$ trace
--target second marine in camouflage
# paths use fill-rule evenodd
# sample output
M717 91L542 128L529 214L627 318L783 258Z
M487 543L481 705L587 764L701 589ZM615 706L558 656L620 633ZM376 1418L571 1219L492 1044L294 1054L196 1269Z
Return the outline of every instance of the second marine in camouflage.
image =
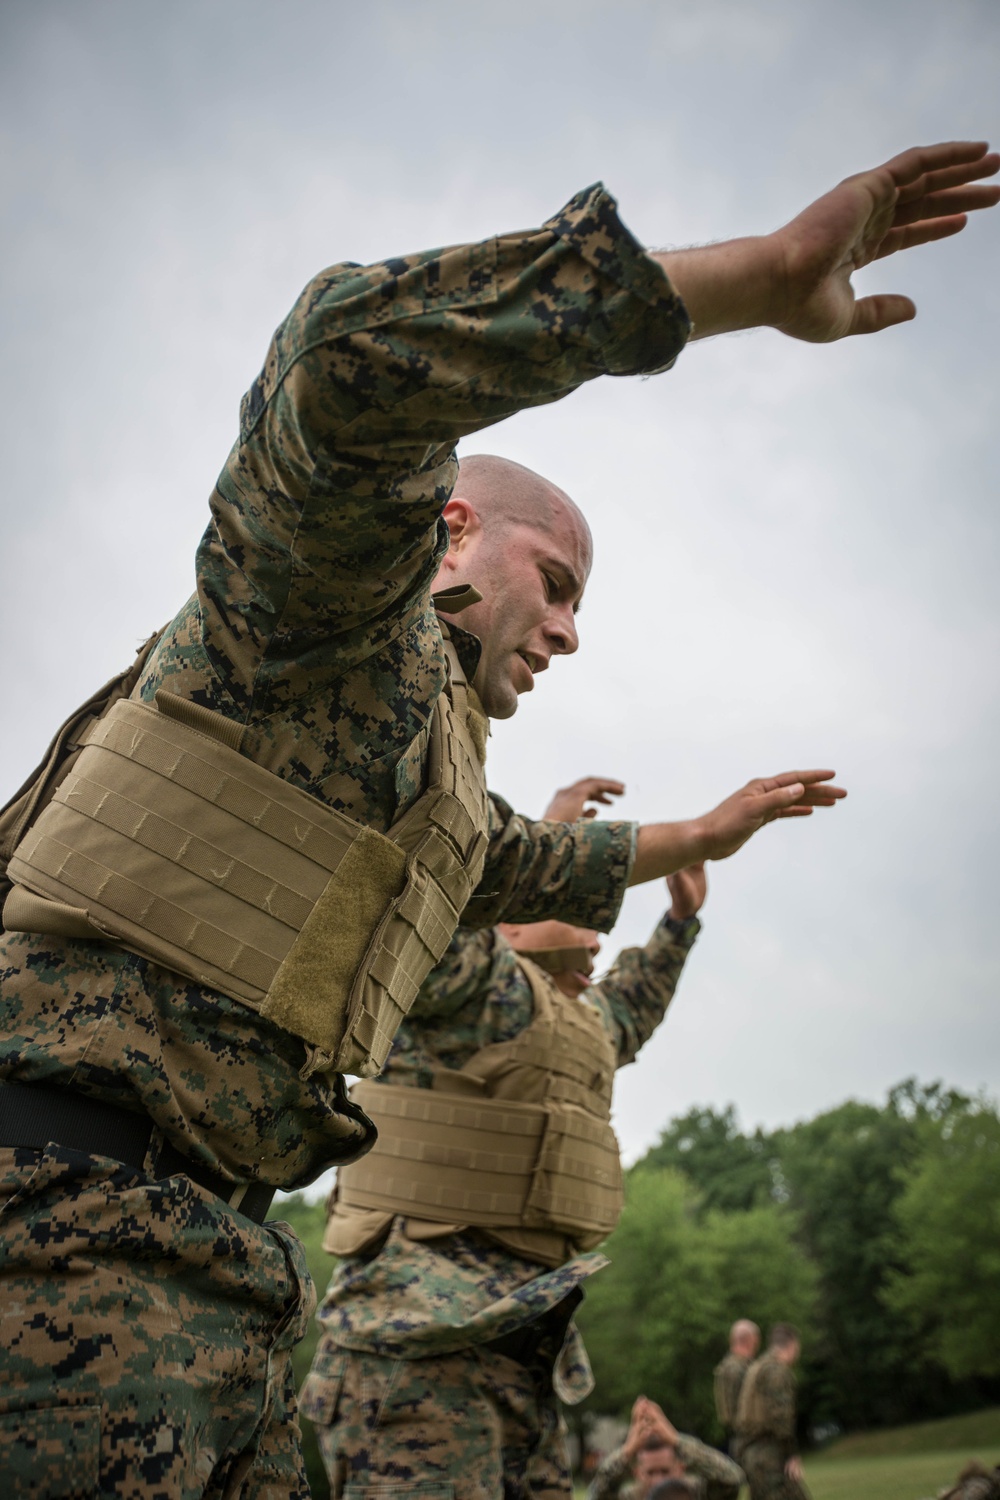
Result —
M700 865L670 878L672 906L645 948L625 949L605 979L591 986L586 976L598 947L596 933L551 922L492 933L458 933L447 957L426 982L419 1020L404 1021L382 1078L358 1089L383 1131L374 1152L355 1168L341 1170L324 1244L342 1258L318 1317L324 1331L302 1397L302 1411L316 1423L334 1495L361 1478L372 1485L400 1479L447 1482L461 1500L480 1500L502 1484L554 1498L572 1491L555 1396L578 1402L593 1386L586 1356L571 1319L582 1281L606 1262L592 1250L613 1225L620 1205L617 1145L606 1124L614 1069L631 1061L662 1019L699 926L695 915L705 896L705 876ZM545 1131L522 1187L514 1161L518 1129L533 1107L544 1112ZM546 815L579 818L587 795L615 784L592 779L558 796ZM604 1168L599 1153L582 1163L604 1129L614 1160ZM498 1101L504 1115L497 1135L476 1133ZM544 1154L553 1136L564 1140L563 1158ZM407 1115L403 1131L392 1127L396 1109ZM602 1189L585 1180L588 1171L607 1181ZM580 1169L567 1164L566 1150L579 1159ZM384 1390L376 1408L369 1394Z

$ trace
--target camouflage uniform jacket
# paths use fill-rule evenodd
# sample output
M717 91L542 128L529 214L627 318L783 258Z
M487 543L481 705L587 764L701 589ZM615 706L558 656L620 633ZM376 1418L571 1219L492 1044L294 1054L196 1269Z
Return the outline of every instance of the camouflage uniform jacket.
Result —
M797 1453L796 1428L796 1378L793 1369L768 1352L751 1365L744 1379L737 1412L736 1431L743 1453L749 1444L766 1441L780 1451L782 1464Z
M734 1430L740 1392L750 1361L730 1351L716 1367L714 1371L714 1392L716 1409L719 1421L728 1434Z
M744 1478L742 1471L732 1459L692 1436L679 1433L676 1452L685 1469L685 1476L697 1500L735 1500ZM586 1500L637 1500L637 1486L631 1476L631 1462L622 1447L606 1456L599 1466L588 1489Z
M276 333L262 371L241 404L240 434L211 498L211 519L196 555L197 590L166 629L137 689L147 702L161 686L245 725L242 748L251 759L361 822L384 832L421 792L430 718L446 677L445 653L429 593L448 539L441 513L456 479L456 440L528 406L551 402L598 374L646 374L670 367L690 332L687 315L662 271L621 224L613 199L599 185L580 194L541 228L363 267L344 263L318 274ZM310 1070L305 1044L248 1008L110 944L6 933L0 957L0 1077L64 1085L147 1114L175 1145L210 1169L287 1188L308 1181L329 1161L350 1159L370 1140L370 1124L347 1103L339 1075ZM633 854L631 825L529 825L498 803L486 870L466 917L473 926L555 914L598 929L613 923ZM478 641L461 631L456 647L470 676L478 659Z
M539 1264L509 1251L475 1229L429 1238L430 1227L372 1214L374 1235L390 1234L378 1253L347 1257L337 1267L318 1317L329 1343L359 1351L407 1358L448 1353L499 1338L543 1314L608 1261L599 1252L572 1256L561 1266L540 1274ZM430 1089L435 1068L462 1068L483 1046L512 1039L531 1023L533 1008L530 986L509 945L499 933L458 930L445 957L424 983L420 1018L411 1013L400 1029L380 1080ZM695 917L679 924L664 918L645 947L624 949L605 978L588 989L585 1002L597 1007L616 1048L618 1066L631 1062L663 1017L701 923ZM580 1401L592 1386L589 1362L573 1325L556 1372L557 1391L565 1401Z

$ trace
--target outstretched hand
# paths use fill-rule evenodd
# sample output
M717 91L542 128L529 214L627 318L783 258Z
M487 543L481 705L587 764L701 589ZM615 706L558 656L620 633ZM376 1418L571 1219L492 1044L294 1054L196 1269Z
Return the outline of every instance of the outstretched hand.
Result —
M683 299L692 318L694 338L759 326L773 326L791 337L812 342L833 341L849 335L876 332L914 317L916 308L909 298L896 294L877 294L856 299L851 282L852 273L874 260L957 233L965 227L968 213L1000 203L1000 187L979 182L1000 170L1000 154L988 151L984 142L952 142L907 150L883 165L848 178L772 234L680 250L653 252Z
M597 807L585 807L588 801L611 806L612 797L623 795L626 787L620 781L599 777L585 777L555 793L543 815L544 819L556 821L575 822L582 818L593 819L597 814Z
M676 823L644 824L638 830L635 858L629 880L630 885L688 870L706 860L727 859L766 823L785 818L809 816L816 807L830 807L847 795L845 789L827 784L835 773L828 770L790 771L774 777L754 779L704 816Z
M877 259L958 233L965 227L968 213L1000 202L1000 186L976 184L1000 169L1000 154L987 152L984 142L954 142L907 150L880 167L849 177L770 237L779 251L785 303L768 322L791 337L821 343L850 335L871 333L913 318L916 308L909 298L895 294L878 294L855 299L851 273Z
M789 771L775 777L754 779L698 821L700 842L704 859L724 859L736 852L750 837L766 824L777 819L810 816L814 808L830 806L847 795L844 789L827 784L836 772L827 770Z

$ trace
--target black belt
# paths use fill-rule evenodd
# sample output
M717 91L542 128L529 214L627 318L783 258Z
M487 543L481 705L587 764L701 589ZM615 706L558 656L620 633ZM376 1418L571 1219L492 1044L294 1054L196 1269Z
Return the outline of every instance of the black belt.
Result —
M40 1084L27 1085L0 1079L0 1146L42 1150L51 1143L92 1155L105 1156L142 1169L155 1126L150 1117L67 1090ZM182 1174L225 1201L230 1207L258 1223L265 1221L275 1190L266 1184L234 1182L184 1156L166 1139L160 1145L155 1174L159 1179Z

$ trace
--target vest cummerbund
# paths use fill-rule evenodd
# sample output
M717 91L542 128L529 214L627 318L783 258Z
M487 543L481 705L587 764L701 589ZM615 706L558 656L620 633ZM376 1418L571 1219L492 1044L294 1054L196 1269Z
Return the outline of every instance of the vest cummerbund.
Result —
M533 989L535 1019L516 1039L483 1047L461 1070L438 1069L432 1090L382 1082L356 1084L351 1095L374 1120L380 1135L369 1155L338 1170L334 1217L339 1209L380 1210L419 1219L494 1230L554 1231L566 1236L580 1249L592 1248L614 1228L622 1208L622 1177L618 1144L609 1120L615 1054L596 1009L561 995L547 975L531 963L518 960Z

